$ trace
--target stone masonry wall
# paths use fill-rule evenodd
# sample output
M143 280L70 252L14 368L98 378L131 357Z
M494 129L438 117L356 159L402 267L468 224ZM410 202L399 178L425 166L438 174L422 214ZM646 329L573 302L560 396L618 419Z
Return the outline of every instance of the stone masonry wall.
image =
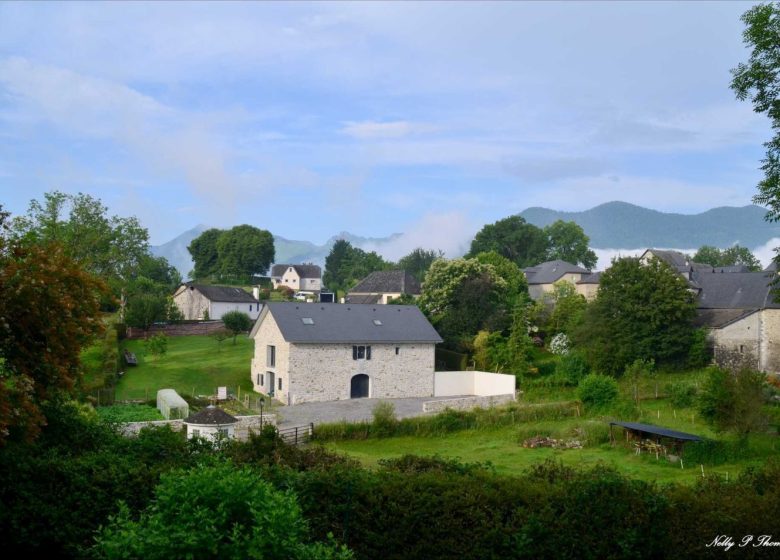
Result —
M240 416L236 416L238 421L235 426L235 436L240 442L248 439L250 431L258 432L261 425L276 425L277 421L276 415L272 414L263 414L261 423L261 415ZM169 425L173 431L182 431L185 427L182 419L172 420L134 422L122 424L121 429L122 435L129 437L136 437L142 429L146 427L157 427Z
M150 336L161 333L171 336L206 335L225 329L223 321L206 321L208 322L186 323L153 326L149 329L148 334ZM126 338L131 339L144 338L147 333L142 329L128 326Z
M269 393L269 385L268 372L274 372L275 398L287 404L287 396L289 389L289 366L290 344L285 341L271 313L267 312L254 338L255 342L254 356L251 363L251 378L255 391L265 394ZM276 347L275 367L267 366L267 345L272 345ZM258 382L258 374L263 374L265 383L262 387ZM278 379L282 379L282 390L278 389Z
M744 366L759 368L759 358L760 354L759 339L761 335L761 312L748 316L736 322L719 329L713 329L712 334L715 363L722 367L737 369Z
M761 312L761 329L760 366L763 371L772 372L780 372L780 309L766 309Z
M424 402L423 405L423 411L429 413L440 412L448 408L455 410L470 410L478 407L485 408L509 403L515 401L515 394L508 394L506 395L484 396L475 396Z
M290 391L290 404L308 402L350 399L351 380L354 375L365 374L369 376L369 398L400 398L433 396L435 344L371 344L372 360L353 360L352 344L291 344L289 353ZM400 353L394 353L397 346Z

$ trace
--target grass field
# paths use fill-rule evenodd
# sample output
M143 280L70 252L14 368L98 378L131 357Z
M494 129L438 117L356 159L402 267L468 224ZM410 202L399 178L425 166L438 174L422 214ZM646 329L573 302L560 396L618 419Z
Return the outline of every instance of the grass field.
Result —
M125 374L116 385L116 400L122 400L154 398L158 389L173 388L181 394L192 395L213 395L218 386L227 386L229 392L236 394L240 386L241 393L253 391L250 376L250 363L254 348L254 342L246 337L238 335L235 346L230 338L219 345L213 338L206 336L169 337L167 354L162 357L155 357L146 352L143 340L126 340L121 343L120 353L126 348L137 355L138 365L125 367Z
M465 462L491 462L500 473L519 474L532 465L551 458L569 465L591 466L599 462L616 467L624 474L661 483L678 481L691 483L702 477L701 464L707 475L735 476L747 467L761 465L770 457L777 457L780 450L780 438L775 434L758 434L750 436L747 450L737 460L731 459L694 462L673 463L646 453L638 456L622 442L620 430L616 428L617 444L613 448L608 441L608 422L613 419L635 421L658 425L732 444L733 438L715 434L696 414L695 408L676 408L663 394L663 387L670 381L683 380L694 383L701 380L703 372L697 372L660 374L658 378L645 380L640 386L641 402L638 413L631 405L632 388L627 380L621 380L621 399L615 406L603 413L590 412L579 418L570 417L557 420L539 420L498 427L492 426L437 435L406 436L337 441L325 443L329 449L348 454L367 466L375 466L380 459L397 457L408 454L457 458ZM597 433L594 443L589 443L582 449L522 448L523 440L536 435L549 436L558 439L578 439L583 432ZM529 404L576 399L576 390L568 388L539 388L527 392L523 397L524 402ZM657 384L661 398L655 399Z

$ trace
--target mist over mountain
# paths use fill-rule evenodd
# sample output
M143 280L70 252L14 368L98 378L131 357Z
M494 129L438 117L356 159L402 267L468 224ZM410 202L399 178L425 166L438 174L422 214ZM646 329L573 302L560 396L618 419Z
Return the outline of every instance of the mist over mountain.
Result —
M780 224L764 221L765 209L754 205L739 207L721 207L691 215L661 212L622 202L609 202L581 212L565 212L539 207L528 208L519 214L529 222L541 228L559 219L578 223L589 237L591 247L597 250L635 250L652 247L694 250L704 244L725 248L737 243L752 250L767 245L773 238L780 238ZM404 235L400 233L380 238L363 237L342 231L320 245L304 240L293 240L275 235L276 262L295 264L309 262L322 266L335 241L345 239L355 246L382 253L383 246L399 239ZM199 225L164 244L151 247L152 253L167 258L186 278L193 267L187 246L208 227ZM608 264L606 260L599 263L599 269ZM768 257L759 256L763 261Z
M542 228L559 219L578 223L590 238L590 245L594 248L633 248L642 247L697 248L706 244L723 248L736 244L752 248L765 244L771 239L780 236L780 224L764 221L766 210L758 206L752 205L741 207L719 207L697 214L690 215L660 212L623 202L609 202L581 212L564 212L538 207L528 208L519 214L529 222Z

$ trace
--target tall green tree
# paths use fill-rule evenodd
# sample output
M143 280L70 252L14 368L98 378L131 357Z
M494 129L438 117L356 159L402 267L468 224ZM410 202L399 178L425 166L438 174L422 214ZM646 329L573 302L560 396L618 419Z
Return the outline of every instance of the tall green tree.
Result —
M587 305L585 297L576 292L576 287L568 281L558 281L553 286L553 291L545 296L545 303L549 304L551 310L545 329L550 336L559 333L570 335L581 322Z
M40 245L56 243L85 270L106 280L113 278L126 279L137 267L141 259L148 254L148 234L135 217L108 216L108 209L97 199L82 193L71 195L56 191L45 193L43 201L32 200L26 215L15 218L12 226L15 236L26 242Z
M224 230L212 228L203 232L190 243L188 250L192 257L194 266L191 276L196 280L203 280L217 275L219 272L217 241Z
M723 250L713 246L706 245L699 248L692 260L697 263L708 264L714 267L732 266L741 265L747 266L752 271L760 271L762 268L760 262L748 248L735 245Z
M596 266L598 260L596 254L588 246L590 239L579 225L572 221L568 222L558 220L543 229L548 241L546 260L561 260L574 264L579 264L590 270Z
M8 439L34 439L45 422L41 407L43 403L59 394L72 391L81 373L80 352L104 328L99 316L100 301L108 289L104 282L86 270L57 242L28 243L19 239L9 238L4 216L0 207L0 446Z
M733 69L731 87L739 100L751 100L755 112L765 114L769 117L774 136L765 143L766 155L762 162L761 168L765 177L758 183L758 193L754 197L754 202L768 207L766 219L770 221L780 221L780 47L780 9L774 2L753 6L744 13L741 18L746 27L743 32L743 41L746 47L750 49L750 56L747 62L740 63Z
M766 380L765 374L746 368L734 372L719 368L710 368L702 388L698 403L699 413L718 431L732 431L743 437L750 433L766 426L767 420L763 410L766 399L763 391Z
M441 250L426 250L422 248L417 248L402 258L398 262L398 268L406 271L413 275L420 283L423 283L427 272L431 265L436 259L443 258L444 254Z
M481 263L475 259L461 259L447 260L441 259L435 261L429 270L418 304L423 311L429 318L450 347L470 346L473 338L481 330L494 331L502 329L509 311L505 308L506 302L506 281L497 273L492 265Z
M574 333L575 342L582 348L595 371L617 376L621 374L626 366L638 359L653 360L658 364L679 364L686 359L694 340L693 319L695 315L695 303L686 281L667 264L655 257L644 266L638 258L622 258L614 261L611 267L602 273L597 298L588 306L583 323Z
M473 240L467 257L473 257L479 253L484 252L494 251L515 263L518 267L523 268L536 265L546 260L548 245L547 235L540 228L528 223L520 215L514 215L485 226L478 232Z
M254 274L262 274L269 268L275 257L274 240L272 234L268 231L244 224L232 228L222 233L217 240L218 264L219 272L222 278L235 279L249 279Z
M325 270L323 276L323 283L329 290L336 290L347 291L366 276L372 272L391 269L393 265L385 260L375 252L368 252L353 246L347 241L342 239L335 242L325 261Z

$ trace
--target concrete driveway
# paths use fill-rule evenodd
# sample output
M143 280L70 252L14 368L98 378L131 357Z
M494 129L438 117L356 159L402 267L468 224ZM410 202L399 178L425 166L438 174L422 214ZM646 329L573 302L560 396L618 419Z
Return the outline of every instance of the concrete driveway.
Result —
M317 424L338 422L343 420L354 422L372 419L372 410L377 403L383 401L391 402L394 406L397 418L402 418L425 415L423 408L423 402L451 399L459 397L427 397L392 399L363 398L335 401L306 403L290 406L281 406L273 411L277 416L277 424L279 428L305 425L313 422Z

